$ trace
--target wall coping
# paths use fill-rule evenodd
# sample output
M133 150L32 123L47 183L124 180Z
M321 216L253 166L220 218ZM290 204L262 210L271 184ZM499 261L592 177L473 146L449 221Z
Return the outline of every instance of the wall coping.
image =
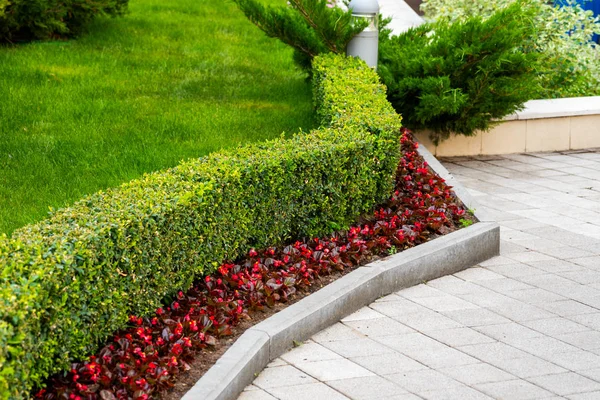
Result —
M591 96L589 97L561 98L557 99L546 99L532 100L525 103L525 108L522 110L503 118L504 121L537 119L546 118L553 118L600 114L600 96Z

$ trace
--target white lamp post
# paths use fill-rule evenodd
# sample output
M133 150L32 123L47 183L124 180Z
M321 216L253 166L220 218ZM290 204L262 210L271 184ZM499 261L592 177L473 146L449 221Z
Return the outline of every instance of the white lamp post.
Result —
M370 67L377 68L378 52L378 23L379 5L377 0L351 0L349 4L353 17L363 19L368 21L368 26L360 33L355 36L348 44L346 53L350 56L358 57L365 61Z

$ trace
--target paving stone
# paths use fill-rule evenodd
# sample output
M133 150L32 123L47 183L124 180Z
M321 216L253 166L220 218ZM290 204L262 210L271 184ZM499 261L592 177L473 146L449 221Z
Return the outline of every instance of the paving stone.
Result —
M495 341L493 338L482 334L473 329L464 327L466 328L456 328L431 331L427 332L427 335L449 346L454 347L486 343L491 343Z
M251 391L246 391L242 392L238 398L238 400L277 400L277 398L262 390L255 390Z
M436 297L445 294L432 287L425 284L421 284L409 288L403 289L395 293L404 298L411 299L427 297Z
M600 382L600 367L598 368L580 371L579 374L583 375L597 382Z
M400 299L402 300L395 301L379 302L373 303L369 306L385 316L394 317L394 316L424 312L428 311L426 308L406 299Z
M342 358L342 359L313 362L303 362L295 365L297 368L317 379L324 382L332 380L345 379L368 376L374 376L374 374L361 366L349 360Z
M491 360L489 363L505 371L521 378L527 378L537 376L567 372L566 369L552 363L531 355L525 355L527 356L516 358L508 358Z
M393 316L394 319L420 332L426 332L436 330L462 327L462 324L439 313L426 309L426 311L416 313Z
M517 322L528 321L539 319L551 318L555 316L555 315L538 307L521 302L515 301L516 302L502 304L501 306L495 307L491 307L491 310L498 314Z
M581 324L589 327L595 330L600 331L600 312L595 312L597 313L592 313L588 314L571 316L570 319Z
M537 261L549 261L556 260L554 257L534 251L524 251L526 252L508 254L507 257L519 262L525 263Z
M525 352L516 348L500 342L495 342L493 343L489 343L457 347L459 350L468 354L480 360L491 363L492 361L504 359L522 358L529 355Z
M313 340L320 343L329 341L344 340L350 339L363 338L364 336L357 331L341 323L337 323L333 325L316 334L312 338Z
M469 294L475 295L489 292L490 291L472 282L465 281L452 275L451 275L436 279L427 283L428 286L431 286L444 292L445 293L454 295Z
M262 389L267 389L280 386L291 386L306 383L314 383L316 380L304 372L290 365L280 366L271 368L267 368L260 373L258 377L254 380L253 384Z
M481 308L470 310L460 310L444 312L445 315L467 327L472 327L501 324L510 322L510 320L492 311Z
M382 398L389 397L408 392L398 385L388 380L378 376L371 376L369 377L363 377L348 379L329 381L328 384L329 385L350 398L354 400L378 400Z
M582 270L582 267L567 260L555 259L556 260L536 261L531 261L526 263L535 268L535 269L553 273L571 271L578 271Z
M549 361L560 366L576 372L596 368L600 363L600 356L591 352L582 350L578 351L561 353L557 353L545 358Z
M585 285L595 283L600 283L600 271L584 270L577 270L579 271L557 272L558 275L571 280Z
M410 371L413 371L427 369L428 367L423 364L416 361L409 357L397 352L383 354L360 357L353 357L350 360L375 373L376 374L381 376Z
M494 279L479 281L476 283L479 285L500 293L504 294L508 294L512 291L519 290L534 289L534 287L532 286L514 279L508 278L501 278L499 279Z
M517 379L515 376L486 363L478 363L476 364L466 365L459 368L454 368L456 367L439 369L438 371L443 373L462 383L472 386L476 384L483 383L505 381Z
M468 268L453 275L466 281L478 281L492 279L496 279L503 278L503 276L495 273L484 268L476 267L472 268Z
M583 325L574 322L568 319L556 317L558 318L543 319L525 322L522 324L532 329L549 336L556 337L563 334L577 332L587 331L589 328Z
M410 333L414 332L414 330L405 325L402 324L393 319L388 317L389 318L378 318L365 320L349 321L345 322L346 325L360 332L368 337L385 336L400 334Z
M295 364L301 362L309 362L327 360L342 358L340 355L317 343L309 341L295 348L281 356L282 359L291 364Z
M421 396L428 400L492 400L492 398L486 395L481 392L467 386L462 386L454 388L438 391L431 391L421 392L420 395Z
M464 386L461 383L439 372L432 370L421 370L389 375L386 378L396 383L405 389L413 393L419 394L420 393L446 390L450 390L454 388L458 388Z
M543 289L537 288L529 289L514 291L509 292L511 293L506 293L506 295L512 298L528 304L534 305L552 312L544 307L548 303L561 301L567 299L562 296L548 291Z
M508 264L493 266L484 267L491 271L506 277L511 278L517 278L522 276L535 275L539 274L540 270L527 265L522 263L515 263L513 260L512 263Z
M382 318L386 316L382 314L369 307L364 307L346 317L342 318L341 322L355 321L371 319Z
M312 399L316 400L320 399L335 400L348 400L348 397L335 390L323 383L319 382L309 384L293 386L278 387L269 389L269 392L281 400L301 400Z
M508 323L475 327L473 329L489 337L500 341L504 341L507 339L516 338L539 337L544 334L541 333L514 322L510 322Z
M578 374L571 372L566 373L542 376L529 378L529 381L556 394L562 395L566 395L600 390L600 383L596 382Z
M592 331L588 330L588 331L568 333L556 336L556 338L584 350L591 350L600 349L600 332L596 331Z
M523 380L515 380L511 381L507 381L481 384L475 385L475 388L485 393L494 398L499 399L522 400L537 399L552 396L552 393L533 384Z
M362 338L360 339L355 339L338 341L324 342L323 345L334 352L346 358L356 357L380 354L393 353L392 349L381 344L369 338Z
M560 301L545 303L540 303L536 305L539 307L545 309L545 310L564 317L573 316L581 314L587 314L594 313L598 311L598 309L589 306L573 300L564 300Z
M519 338L507 339L506 343L516 348L541 358L548 359L552 357L556 354L578 351L579 348L551 337L543 336L544 337L524 338Z
M445 311L462 310L478 308L477 306L473 304L454 296L449 295L429 297L420 298L416 298L412 300L421 305L434 311L442 312Z
M278 358L269 363L267 366L267 368L279 366L286 365L288 365L288 363L283 360L284 359Z
M559 247L557 248L553 248L543 249L539 251L543 253L554 257L558 259L567 260L572 258L576 258L587 257L594 254L583 249L576 248L572 247Z
M595 400L600 399L600 391L594 391L596 392L581 393L567 396L568 399L573 400Z
M498 266L510 264L514 264L514 260L511 259L503 256L496 256L478 264L482 267L489 267L487 268L494 266ZM501 233L502 231L502 225L501 227Z

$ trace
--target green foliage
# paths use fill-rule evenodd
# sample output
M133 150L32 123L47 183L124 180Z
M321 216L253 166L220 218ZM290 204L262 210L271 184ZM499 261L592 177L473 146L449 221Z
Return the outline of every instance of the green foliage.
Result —
M519 51L533 30L530 12L520 10L520 2L512 6L498 12L485 21L477 17L470 18L464 22L450 23L444 20L427 24L382 41L380 45L380 57L379 72L388 89L388 98L396 110L403 115L406 126L412 129L430 129L432 140L436 143L449 137L452 132L472 136L476 130L487 130L499 119L521 108L524 102L532 98L538 89L535 77L536 53Z
M0 41L16 41L36 39L45 39L55 36L71 36L78 33L96 16L105 15L116 16L121 15L126 11L128 0L4 0L0 0Z
M11 238L0 238L0 389L14 398L23 397L48 374L67 367L70 361L86 356L115 331L124 326L130 314L143 315L153 311L166 296L188 288L193 280L215 269L222 260L238 258L252 248L280 244L291 238L331 233L333 226L345 227L386 198L391 190L399 157L400 119L385 98L385 88L379 83L375 72L359 60L330 55L314 59L315 100L324 126L307 134L301 132L288 140L280 139L212 154L200 159L184 162L172 169L147 175L117 188L97 193L53 214L48 220L16 230Z
M233 0L250 20L269 36L277 38L295 50L294 58L298 65L308 71L311 67L311 61L316 55L330 52L338 54L344 54L349 40L367 26L363 21L353 21L351 10L343 10L335 5L335 0L290 0L287 6L265 6L258 0Z
M593 16L593 12L584 10L573 0L562 0L566 7L554 7L552 1L540 0L528 0L521 7L534 9L535 29L528 38L525 47L542 53L542 61L537 65L540 82L540 93L535 97L542 98L571 97L600 95L600 47L591 42L591 36L595 33L600 33L600 19ZM507 7L516 0L424 0L421 7L428 19L455 21L464 21L472 17L489 18L496 11Z

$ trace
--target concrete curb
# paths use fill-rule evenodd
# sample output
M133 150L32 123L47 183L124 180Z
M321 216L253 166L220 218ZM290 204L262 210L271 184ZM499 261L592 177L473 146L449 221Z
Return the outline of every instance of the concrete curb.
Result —
M326 327L338 322L341 318L385 295L410 286L445 275L454 273L499 254L500 229L496 222L480 222L473 225L394 255L359 268L247 330L182 399L187 400L234 400L267 364L293 346L293 342L305 340Z

